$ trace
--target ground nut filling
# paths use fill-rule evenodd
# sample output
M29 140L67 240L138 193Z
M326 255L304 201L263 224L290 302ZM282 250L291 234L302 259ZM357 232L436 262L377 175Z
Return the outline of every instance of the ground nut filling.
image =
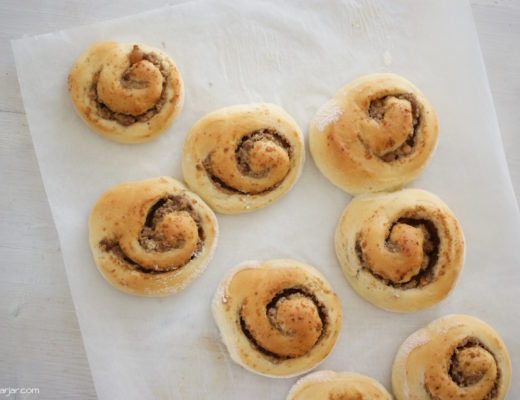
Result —
M182 211L188 212L193 219L197 226L199 239L196 248L188 262L198 256L203 251L205 235L201 218L195 211L187 198L181 195L174 196L172 195L161 199L154 204L148 212L145 223L139 235L138 240L142 248L149 252L163 252L181 247L185 244L181 239L173 245L162 237L161 233L155 230L155 226L162 220L164 216L170 213ZM104 238L99 244L103 251L111 253L121 261L125 263L127 267L146 273L154 274L158 274L181 268L188 263L178 266L172 265L171 269L163 270L151 270L141 266L125 254L121 248L117 239L108 239Z
M267 169L260 173L254 173L250 168L248 162L250 152L253 147L255 142L268 139L286 150L291 160L292 151L289 143L277 133L275 129L261 129L253 132L243 137L240 144L238 146L235 151L235 155L238 167L242 174L256 178L262 178L268 174L269 170Z
M146 82L139 82L129 79L129 73L133 65L143 60L149 61L158 68L163 77L162 90L160 97L153 107L141 114L136 116L115 112L109 109L100 99L97 92L97 87L99 76L101 69L93 76L92 84L89 91L89 97L96 105L97 112L100 117L107 120L113 120L124 126L128 126L138 122L147 122L160 112L167 100L167 89L170 79L170 68L168 62L162 59L162 57L153 52L147 53L144 52L135 44L132 51L129 55L129 66L121 78L121 86L131 89L142 89L146 87Z
M321 328L319 336L314 346L320 342L328 330L328 318L326 308L317 298L312 292L305 288L297 287L291 287L283 290L276 294L267 306L265 312L270 323L283 335L290 335L290 332L286 332L285 328L277 321L277 314L280 303L284 301L300 298L305 298L312 301L318 313L321 324ZM241 309L239 312L239 318L241 330L248 339L252 346L271 362L275 363L290 359L298 357L287 356L274 353L262 347L257 341L251 332L247 328L246 323L242 315Z
M293 158L293 151L291 146L288 141L279 134L276 129L268 128L254 131L242 137L241 141L235 149L235 157L238 169L242 175L258 179L261 179L267 176L269 172L269 167L261 172L256 172L252 171L249 165L249 156L255 142L266 140L273 142L285 150L292 164ZM230 193L250 194L230 186L217 177L214 173L211 164L211 153L203 161L203 167L215 186L220 190ZM256 194L263 194L268 193L276 189L284 180L289 173L289 170L284 178L262 192Z
M485 352L491 355L497 367L497 374L493 388L491 390L482 400L492 400L496 398L498 391L498 385L500 382L500 369L492 352L479 340L474 337L468 337L459 344L451 356L449 368L449 373L451 380L461 387L467 387L478 383L482 377L485 371L475 371L476 373L469 375L463 371L466 365L460 365L457 356L462 351L470 349L477 349Z
M416 150L417 136L421 122L421 112L418 101L412 93L406 93L402 94L398 94L385 96L371 101L368 109L368 113L370 117L382 123L386 111L385 100L390 97L406 100L410 103L412 112L412 126L408 137L404 143L398 148L385 154L379 158L386 162L392 162L411 155Z
M477 384L483 377L486 371L480 370L472 371L474 374L468 374L466 370L470 365L461 365L458 361L458 356L461 352L474 349L488 353L493 359L497 367L496 372L497 373L493 387L482 399L471 399L474 400L491 400L496 399L498 392L498 388L501 377L501 372L494 355L484 344L474 337L467 337L457 346L448 362L448 374L451 380L460 387L465 388ZM425 383L425 390L433 400L437 399Z
M432 221L420 218L414 218L406 216L399 218L391 224L389 231L386 238L385 245L388 250L394 252L401 251L390 240L393 227L397 224L406 224L421 229L424 237L423 248L423 259L419 272L406 282L400 283L394 282L381 276L373 271L371 267L365 260L363 253L363 248L362 241L359 234L356 240L355 250L362 268L386 285L405 290L408 289L424 287L434 281L436 277L437 262L438 258L440 241L437 229Z
M184 211L188 212L198 227L199 240L195 254L202 249L204 237L204 232L201 225L201 219L195 212L188 199L182 196L169 196L159 201L149 210L145 224L139 236L139 242L143 248L149 251L155 251L159 252L166 251L176 248L182 247L184 241L178 241L176 244L172 245L162 237L160 233L155 230L156 224L161 221L163 217L167 214L179 211Z

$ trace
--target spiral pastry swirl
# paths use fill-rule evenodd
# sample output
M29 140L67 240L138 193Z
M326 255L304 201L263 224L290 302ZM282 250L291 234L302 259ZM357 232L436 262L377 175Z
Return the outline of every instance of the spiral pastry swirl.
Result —
M455 284L463 264L464 254L464 242L463 233L457 219L445 204L436 196L426 191L415 189L405 189L397 192L389 193L368 194L356 197L347 207L341 217L336 230L335 239L336 253L342 267L344 274L351 285L362 297L380 307L388 310L405 312L418 310L434 305L446 297Z
M391 400L392 398L386 389L376 380L366 376L355 373L347 372L321 371L317 371L306 376L298 381L291 389L286 400Z
M105 279L116 288L125 292L142 296L156 297L165 296L182 289L194 280L206 267L212 255L218 235L218 227L216 217L208 206L197 196L186 189L180 182L168 177L161 177L143 181L120 184L104 193L98 200L92 210L89 221L89 237L90 245L97 267Z
M401 346L394 361L392 372L393 391L397 400L501 400L505 398L510 382L511 368L509 356L504 343L495 331L488 325L479 319L465 315L449 315L436 320L411 335Z
M265 376L282 377L298 375L313 368L328 355L336 341L341 325L341 308L337 297L323 276L312 267L293 260L271 260L269 261L248 261L234 268L222 280L212 302L212 311L224 342L233 360L248 370Z
M389 74L375 74L359 78L344 86L332 99L319 109L311 123L309 137L311 154L321 172L335 185L352 194L397 189L418 176L434 149L438 132L438 125L434 110L427 100L415 86L400 76Z
M193 126L184 143L182 166L185 179L191 189L196 192L216 211L230 214L250 211L266 206L281 197L292 187L300 173L304 159L303 136L295 121L281 108L272 104L252 104L225 108L206 115Z
M183 106L184 94L181 77L173 61L165 54L159 50L142 44L136 45L113 42L100 42L89 47L77 60L69 73L68 82L70 95L77 112L84 121L95 131L112 140L124 143L137 143L149 140L167 128L177 116Z

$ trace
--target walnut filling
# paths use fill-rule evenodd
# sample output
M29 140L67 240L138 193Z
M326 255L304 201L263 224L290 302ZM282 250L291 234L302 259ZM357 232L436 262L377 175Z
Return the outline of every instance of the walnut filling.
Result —
M266 316L274 327L282 334L286 334L282 326L279 325L276 321L277 308L281 300L293 298L301 296L311 300L315 306L322 324L322 329L319 338L315 345L321 341L328 329L328 318L326 308L317 298L314 294L305 288L299 287L294 287L285 289L276 294L271 301L266 307ZM283 356L272 352L262 347L256 340L248 329L240 311L239 316L240 325L243 333L248 339L253 347L265 356L272 362L276 363L288 359L295 358L293 357Z
M269 170L267 169L261 172L256 173L251 170L248 162L251 150L252 150L255 142L261 141L266 139L277 144L280 147L284 148L291 159L292 154L292 150L289 143L277 133L275 129L266 128L264 129L255 131L243 137L240 144L238 146L235 151L235 155L238 167L238 168L242 174L256 178L263 178L268 174Z
M175 212L182 211L188 212L198 227L198 235L199 239L196 248L188 262L198 256L203 249L205 236L200 216L195 211L189 201L183 196L168 196L155 203L150 209L146 218L145 224L139 235L138 240L142 248L150 252L163 252L181 247L184 243L180 240L173 244L163 238L161 233L155 230L155 226L163 219L165 215ZM141 266L124 253L119 244L118 239L112 239L104 238L99 244L101 249L105 252L109 252L125 263L128 268L151 274L159 274L183 267L188 263L178 266L173 266L168 270L155 270L147 269Z
M138 122L146 122L160 112L167 100L167 93L166 89L169 83L170 76L170 72L168 63L163 61L161 57L153 52L145 53L135 44L129 56L130 65L121 78L121 83L123 87L131 89L142 89L146 87L146 83L133 80L129 78L129 73L133 65L142 60L146 60L150 62L159 69L163 78L162 91L159 99L152 108L141 114L136 116L115 112L111 110L100 100L97 90L97 86L101 69L94 74L92 84L89 91L89 98L95 102L97 111L101 118L109 120L113 120L124 126L128 126Z
M467 337L457 346L448 362L448 373L451 379L460 387L465 388L477 384L483 377L486 372L485 367L476 362L479 358L479 353L491 358L497 367L496 372L496 376L494 384L491 390L481 399L474 400L494 400L497 396L501 373L493 353L481 342L476 337ZM462 353L467 353L471 361L461 362L460 357ZM435 398L425 384L425 388L432 399Z
M162 236L162 233L155 229L157 223L161 221L165 215L178 211L184 211L188 212L197 225L198 231L199 239L195 253L199 253L203 246L204 234L200 218L195 212L188 199L182 196L169 196L158 201L148 212L145 224L139 235L139 243L145 250L161 252L181 247L184 243L181 239L173 245Z
M431 221L424 219L418 219L407 217L402 217L392 223L385 241L385 246L391 251L400 251L390 240L390 236L393 228L396 224L406 224L421 229L424 237L423 248L423 259L419 272L406 282L402 283L397 283L385 278L374 272L365 260L360 237L356 241L355 250L363 270L367 271L386 285L405 290L408 289L424 287L433 281L436 276L436 267L438 256L440 240L435 225Z
M270 169L266 169L261 172L253 172L250 167L248 162L250 153L254 145L254 143L266 139L275 143L286 151L291 161L293 151L290 145L282 136L278 134L276 130L271 128L265 128L260 130L254 131L244 136L235 150L235 156L238 169L243 175L258 179L266 177ZM248 194L228 185L220 179L213 173L213 169L211 163L211 153L203 161L203 166L206 172L213 182L219 189L229 193L235 193ZM256 194L265 194L277 188L283 182L283 178L281 181L277 182L272 186L262 192Z
M388 97L394 97L400 99L409 101L412 111L412 128L409 135L404 143L398 148L385 154L379 158L386 162L391 162L410 155L415 149L416 140L421 121L421 114L419 104L414 95L410 93L406 93L402 94L390 95L371 101L368 109L368 113L370 117L378 121L382 122L384 118L386 110L385 101Z

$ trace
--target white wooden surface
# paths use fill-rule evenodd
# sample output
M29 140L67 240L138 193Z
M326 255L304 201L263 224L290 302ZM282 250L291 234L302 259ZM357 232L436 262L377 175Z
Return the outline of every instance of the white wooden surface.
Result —
M75 399L95 399L95 393L67 283L56 232L50 213L28 130L9 41L13 38L58 30L139 12L166 4L164 0L150 0L146 2L131 0L113 4L105 1L55 0L3 0L0 5L0 260L0 388L32 387L39 388L39 395L13 395L8 398ZM511 176L518 200L520 192L520 113L517 108L520 103L520 0L472 0L472 7L497 113Z

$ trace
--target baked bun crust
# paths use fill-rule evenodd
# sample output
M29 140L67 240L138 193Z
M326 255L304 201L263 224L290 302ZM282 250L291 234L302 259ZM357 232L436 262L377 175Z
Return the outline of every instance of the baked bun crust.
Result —
M212 256L217 241L218 229L216 217L210 208L196 195L186 189L180 182L168 177L161 177L142 181L119 184L102 194L92 209L89 220L89 242L96 265L103 276L110 284L122 291L139 296L158 297L169 295L182 289L194 280L204 270Z
M233 360L248 370L261 375L275 377L287 377L301 374L315 367L330 353L337 339L341 326L341 310L339 300L326 280L315 268L293 260L249 261L241 264L229 271L221 282L212 302L212 311L223 341Z
M438 133L438 125L434 110L422 93L411 83L398 75L390 74L375 74L361 77L344 86L332 99L319 109L311 123L309 137L311 154L320 171L335 185L352 194L397 189L416 178L424 167L435 147Z
M98 42L86 49L76 61L69 74L68 81L69 92L78 115L96 132L112 140L123 143L139 143L152 139L171 125L182 108L184 100L183 84L178 69L170 58L160 50L141 44L135 44L112 42Z
M206 115L192 127L184 143L182 166L185 180L190 188L196 192L217 212L231 214L251 211L269 205L289 191L299 176L305 156L303 137L299 127L290 115L280 107L273 104L250 104L224 108Z
M448 207L436 196L420 189L405 189L397 192L360 195L354 198L344 211L338 224L335 235L335 243L336 253L345 276L351 285L363 298L380 307L392 311L409 312L432 306L446 297L454 286L462 268L464 257L464 239L461 227L457 219Z
M374 379L360 374L348 372L317 371L302 378L292 387L287 397L287 400L390 400L393 398L382 385Z
M392 372L393 391L397 400L428 400L432 399L443 400L504 400L510 383L511 365L508 353L504 343L495 331L486 323L476 318L465 315L449 315L436 320L414 333L401 345L394 362Z

